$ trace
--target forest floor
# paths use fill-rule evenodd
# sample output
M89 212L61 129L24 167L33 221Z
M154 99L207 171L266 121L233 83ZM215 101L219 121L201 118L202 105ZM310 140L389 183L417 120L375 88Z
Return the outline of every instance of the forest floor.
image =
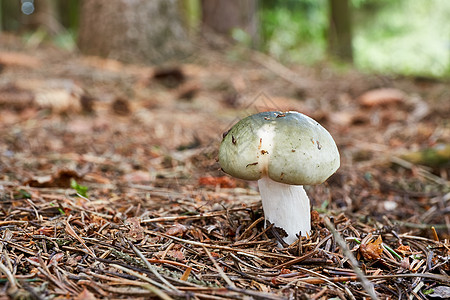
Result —
M217 51L200 49L183 64L158 67L128 64L66 52L49 45L24 45L18 37L1 35L0 52L0 299L112 299L116 298L271 299L362 299L374 294L383 299L445 298L449 295L450 219L449 208L450 86L448 81L363 74L351 69L322 66L284 66L263 54L240 49ZM256 183L233 179L220 170L216 157L222 136L236 121L250 114L266 110L298 110L319 121L334 137L341 153L341 167L326 183L306 188L312 203L312 234L289 246L279 247L273 227L265 228L261 203Z

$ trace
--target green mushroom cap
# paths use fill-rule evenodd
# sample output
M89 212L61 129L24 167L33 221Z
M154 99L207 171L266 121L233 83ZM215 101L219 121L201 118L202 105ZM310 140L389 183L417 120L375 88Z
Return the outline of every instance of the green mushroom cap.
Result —
M265 175L277 182L296 185L310 185L322 183L340 167L340 157L336 144L328 131L313 119L303 114L292 111L286 112L272 111L264 112L249 116L236 123L224 137L220 146L219 155L219 163L223 170L234 177L246 180L258 180Z

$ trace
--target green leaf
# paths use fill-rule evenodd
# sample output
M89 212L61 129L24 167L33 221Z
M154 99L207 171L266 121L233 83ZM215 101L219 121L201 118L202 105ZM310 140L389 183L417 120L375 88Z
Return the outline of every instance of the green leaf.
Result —
M30 199L32 198L31 194L27 191L23 189L21 189L17 192L19 192L19 195L14 196L15 199L21 199L25 198L26 199Z
M425 290L422 292L426 295L428 295L434 293L434 289L428 289L430 290Z
M88 188L87 186L83 186L78 184L75 179L72 178L71 181L71 188L73 188L77 193L78 194L83 197L87 198L88 197L87 194Z

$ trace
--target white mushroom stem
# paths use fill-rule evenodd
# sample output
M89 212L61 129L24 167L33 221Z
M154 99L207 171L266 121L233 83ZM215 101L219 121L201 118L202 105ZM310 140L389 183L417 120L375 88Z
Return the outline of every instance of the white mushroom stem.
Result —
M310 213L310 201L302 185L290 185L277 182L272 180L266 176L257 181L262 199L263 208L266 220L275 225L273 226L282 228L289 236L282 238L286 243L291 244L297 240L297 235L301 233L302 237L310 233L311 228Z

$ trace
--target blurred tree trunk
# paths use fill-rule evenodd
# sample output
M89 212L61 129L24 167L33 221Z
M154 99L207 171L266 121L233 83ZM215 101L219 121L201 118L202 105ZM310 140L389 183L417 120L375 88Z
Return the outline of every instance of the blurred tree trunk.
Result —
M66 29L70 29L75 31L78 27L79 22L80 4L80 0L66 0L62 1L58 1L58 9L61 21L61 23Z
M20 1L8 1L0 0L0 4L2 12L1 23L2 21L1 26L4 31L9 31L18 30L20 26L20 21L19 23L21 12L21 5Z
M232 30L239 27L249 35L254 46L259 43L259 27L257 14L258 6L258 0L201 0L202 14L202 28L204 32L209 30L221 34L230 35Z
M328 35L329 43L329 53L333 56L348 62L353 62L352 35L352 19L351 8L349 4L349 0L329 0L329 31Z
M78 45L81 51L86 54L107 57L129 62L161 63L169 59L182 59L188 52L188 40L186 31L182 24L178 9L179 7L176 0L136 0L132 1L126 0L84 0L81 7Z
M1 8L3 12L2 17L2 22L1 27L6 31L35 30L39 28L43 29L47 33L54 36L64 30L60 22L59 14L57 8L58 3L57 0L42 0L31 2L29 2L34 9L31 14L26 14L21 11L21 5L25 5L20 2L22 1L0 1Z
M39 1L34 1L35 10L32 14L28 15L22 14L22 19L26 29L31 30L35 30L40 28L46 30L44 31L51 35L56 35L64 31L64 29L60 22L57 0L41 0Z

